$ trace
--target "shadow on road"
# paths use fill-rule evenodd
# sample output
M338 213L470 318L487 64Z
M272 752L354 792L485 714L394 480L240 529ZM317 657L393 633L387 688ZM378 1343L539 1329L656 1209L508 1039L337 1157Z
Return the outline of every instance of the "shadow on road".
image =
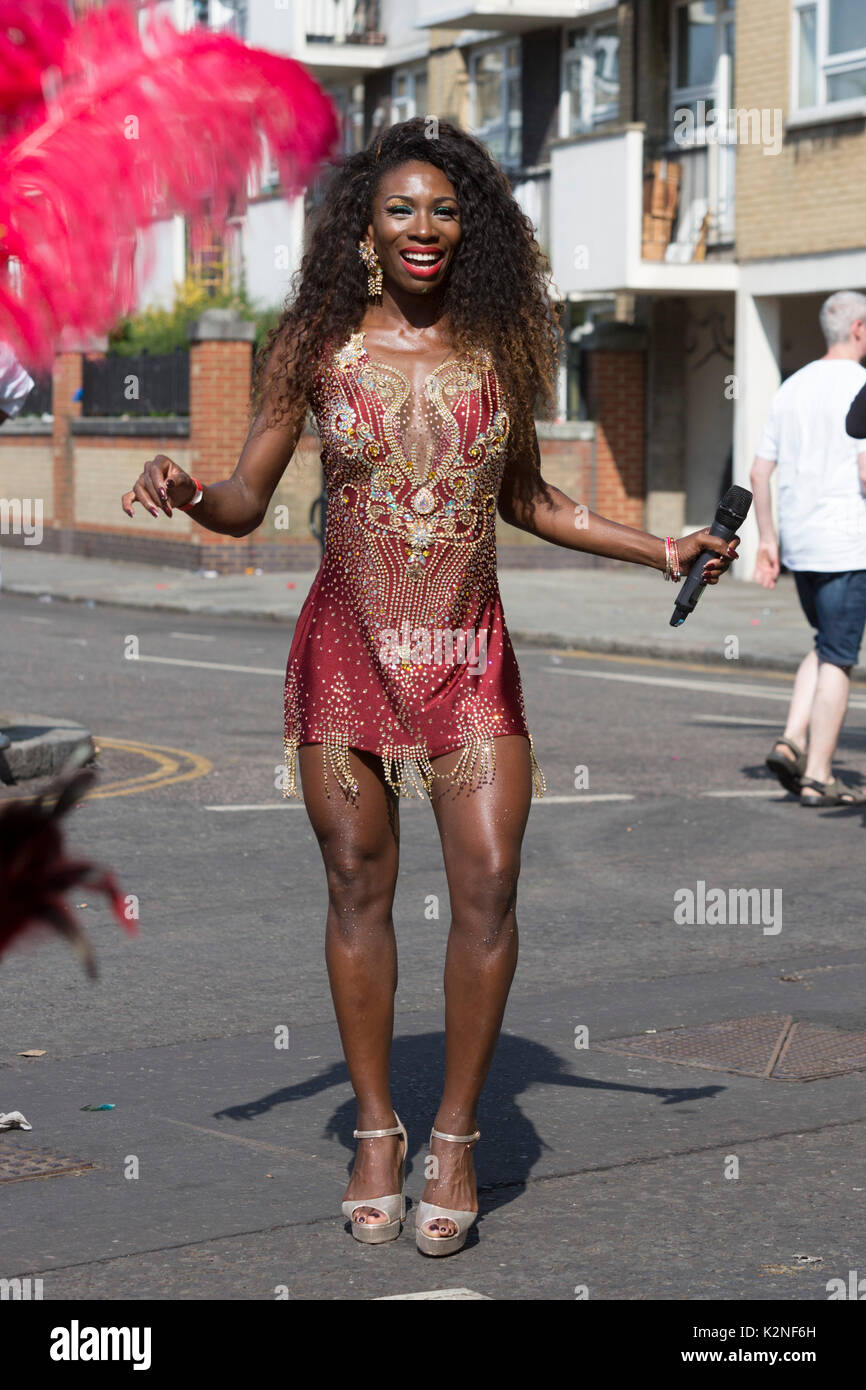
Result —
M560 1087L646 1095L668 1105L712 1099L727 1088L723 1085L658 1087L590 1078L570 1072L561 1057L549 1047L521 1036L502 1035L479 1109L479 1127L483 1136L475 1151L482 1213L510 1203L522 1192L544 1150L553 1151L517 1104L519 1095L536 1087ZM413 1155L423 1169L431 1127L439 1101L445 1058L444 1032L396 1038L392 1050L392 1099L409 1135L409 1174L413 1168ZM215 1113L214 1117L248 1122L274 1109L314 1098L349 1081L346 1064L341 1061L305 1080ZM347 1152L347 1177L355 1154L355 1097L343 1101L328 1117L323 1132L327 1140L339 1142ZM563 1120L561 1099L550 1096L551 1127L561 1131ZM567 1130L572 1132L580 1117L573 1111L566 1119ZM314 1148L315 1136L311 1127L302 1147ZM296 1126L291 1128L296 1141L300 1138Z

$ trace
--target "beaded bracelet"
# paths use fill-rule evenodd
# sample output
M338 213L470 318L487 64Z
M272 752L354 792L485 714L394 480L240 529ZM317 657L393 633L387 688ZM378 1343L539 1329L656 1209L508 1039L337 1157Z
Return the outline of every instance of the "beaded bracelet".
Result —
M676 582L682 578L679 562L677 543L673 537L665 537L665 545L666 561L664 579Z

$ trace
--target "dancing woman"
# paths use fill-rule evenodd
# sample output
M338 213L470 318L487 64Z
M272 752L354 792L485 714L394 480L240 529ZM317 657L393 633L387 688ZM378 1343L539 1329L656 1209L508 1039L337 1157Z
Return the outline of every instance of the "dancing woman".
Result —
M259 527L299 440L309 406L318 425L329 501L324 559L301 611L289 655L285 693L285 795L296 795L296 772L324 861L328 892L326 963L347 1066L357 1101L359 1147L343 1204L354 1238L374 1244L397 1237L406 1211L402 1180L409 1140L391 1102L389 1067L397 961L392 911L398 867L399 797L429 794L441 841L452 909L445 972L445 1084L429 1142L434 1161L417 1214L416 1240L424 1254L443 1255L459 1250L478 1211L473 1159L478 1101L495 1049L517 958L516 892L522 842L532 796L544 791L498 591L494 527L497 509L506 522L554 544L648 566L678 578L704 548L717 552L705 576L714 585L737 552L703 530L673 542L603 519L543 481L534 421L536 403L553 403L560 334L548 288L549 268L503 174L480 142L443 120L433 138L424 119L393 125L373 146L346 159L332 175L290 302L256 358L249 436L231 478L203 487L164 455L150 461L122 504L130 516L137 501L157 515L179 505L210 531L242 537Z

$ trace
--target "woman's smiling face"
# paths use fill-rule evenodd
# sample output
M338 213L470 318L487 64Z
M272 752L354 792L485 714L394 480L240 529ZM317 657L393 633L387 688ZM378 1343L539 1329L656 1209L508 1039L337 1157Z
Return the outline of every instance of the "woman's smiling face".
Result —
M382 176L374 198L373 217L366 240L374 246L383 270L384 277L405 292L425 294L443 285L461 236L459 207L453 186L442 170L431 164L413 160L388 171Z

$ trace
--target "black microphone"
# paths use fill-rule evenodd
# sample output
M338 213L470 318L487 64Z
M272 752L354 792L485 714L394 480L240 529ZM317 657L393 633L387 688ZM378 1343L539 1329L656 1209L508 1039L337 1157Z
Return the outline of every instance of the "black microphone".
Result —
M732 486L720 501L714 520L710 528L710 534L730 541L738 531L748 514L752 501L752 493L746 489L738 486ZM675 608L669 625L678 627L694 609L706 586L702 577L706 564L717 557L716 551L706 550L701 552L692 565L675 601Z

